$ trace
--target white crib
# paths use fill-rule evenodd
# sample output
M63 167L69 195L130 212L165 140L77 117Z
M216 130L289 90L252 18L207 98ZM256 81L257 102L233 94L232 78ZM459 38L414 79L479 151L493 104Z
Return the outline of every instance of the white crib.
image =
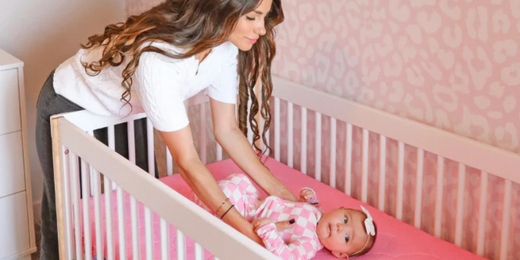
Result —
M274 126L270 133L275 159L327 183L334 188L338 185L346 194L374 206L434 235L462 247L465 227L463 223L466 167L477 168L481 173L479 214L475 217L478 224L477 247L465 249L484 256L485 250L500 259L506 259L520 248L509 248L510 230L515 231L511 214L515 209L512 205L512 187L520 183L520 155L509 152L410 120L275 77L273 98ZM146 259L153 259L156 254L152 245L152 215L157 214L161 219L161 259L169 259L169 224L177 228L177 247L183 249L185 235L196 241L195 258L202 259L203 247L220 259L273 259L273 255L162 183L135 165L135 153L131 152L129 161L114 152L114 124L128 123L129 140L133 140L133 121L146 117L140 114L121 119L96 116L84 111L53 116L52 125L60 254L60 259L92 259L91 237L96 236L96 249L103 251L103 242L106 241L107 259L114 259L115 251L119 252L120 259L127 259L124 236L132 236L133 255L139 255L140 242L138 235L136 205L141 202L145 207ZM485 240L488 181L492 175L502 179L505 189L502 197L504 208L501 218L501 239L497 246L486 246ZM111 229L116 225L123 231L124 221L120 219L117 224L106 220L107 237L103 237L101 224L103 219L110 220L112 212L107 210L105 216L101 215L100 198L103 193L106 207L110 209L112 200L110 190L116 190L119 216L124 210L123 193L131 195L132 233L120 235L119 248L115 248ZM458 179L455 223L453 240L442 235L446 227L442 217L445 188L444 179L450 177ZM422 210L423 180L427 169L423 166L425 153L436 155L436 166L435 206L432 212ZM189 101L189 105L199 106L202 120L206 117L207 98L200 95ZM108 127L109 147L93 138L93 130ZM397 144L397 169L391 171L387 161L393 141ZM154 148L152 125L148 120L148 161L153 162ZM410 148L416 152L414 173L407 171L405 154ZM415 194L404 194L405 177L411 174L415 176ZM199 138L201 159L206 162L206 145L209 140L201 129ZM370 185L368 177L372 175L371 162L377 162L377 188ZM315 168L307 170L307 155L311 146L321 148L312 150ZM96 233L91 235L89 224L90 210L94 210ZM344 136L345 156L337 159L337 146ZM432 231L423 225L423 216L433 216L434 222ZM459 163L456 172L445 171L444 164L448 161ZM326 165L322 163L322 146L331 151ZM395 197L388 195L390 180L396 179ZM312 112L316 123L312 129L305 127ZM336 168L337 160L345 160L345 171ZM307 136L313 130L315 134L314 143L308 145ZM168 174L172 173L172 158L167 154ZM215 159L222 160L222 149L217 145ZM177 250L177 259L184 259L186 250ZM294 124L298 120L302 132L294 133ZM345 125L345 132L338 138L340 123ZM299 106L301 117L294 118L295 106ZM149 164L148 173L155 173L154 162ZM86 199L80 200L80 192L83 198L93 198L93 209ZM281 120L287 121L287 128L281 129ZM353 167L358 156L360 160L360 167ZM281 145L281 138L287 139L287 144ZM414 209L413 215L406 212L409 208ZM134 150L134 144L129 141L130 150ZM206 122L201 122L201 127L205 128ZM299 167L294 166L298 157ZM295 139L296 134L301 136L300 140ZM321 140L324 134L329 140ZM81 188L79 177L81 168Z

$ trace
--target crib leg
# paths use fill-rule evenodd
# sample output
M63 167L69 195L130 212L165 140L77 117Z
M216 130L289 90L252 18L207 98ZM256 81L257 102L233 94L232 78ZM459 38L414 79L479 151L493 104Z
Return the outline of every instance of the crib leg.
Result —
M63 170L62 166L61 145L59 141L58 125L58 121L61 117L51 118L52 140L52 146L54 166L55 191L56 203L56 211L58 231L58 237L59 251L60 259L67 259L66 251L65 230L64 226L65 214L63 207L64 203L62 181L62 174Z

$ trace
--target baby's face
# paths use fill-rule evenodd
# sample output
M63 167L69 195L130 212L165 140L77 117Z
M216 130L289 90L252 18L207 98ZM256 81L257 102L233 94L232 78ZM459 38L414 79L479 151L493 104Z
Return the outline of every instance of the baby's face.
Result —
M365 246L368 238L364 225L364 221L367 216L360 211L351 209L339 208L326 213L322 217L318 223L316 230L318 236L321 243L337 257L343 258L360 250Z

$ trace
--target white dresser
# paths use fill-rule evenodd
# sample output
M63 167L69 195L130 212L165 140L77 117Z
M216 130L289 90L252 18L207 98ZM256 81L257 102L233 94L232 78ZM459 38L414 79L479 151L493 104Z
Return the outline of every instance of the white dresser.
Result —
M30 259L30 254L36 251L33 217L29 162L27 147L27 136L25 95L24 90L23 62L4 51L0 48L0 260L15 259Z

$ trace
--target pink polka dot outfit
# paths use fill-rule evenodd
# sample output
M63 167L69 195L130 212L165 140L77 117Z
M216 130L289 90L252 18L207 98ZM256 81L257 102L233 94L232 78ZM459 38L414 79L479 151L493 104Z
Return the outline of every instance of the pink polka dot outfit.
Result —
M323 213L318 208L308 203L316 201L316 197L311 198L308 202L293 202L286 201L275 196L269 196L264 201L258 199L260 194L245 174L232 174L223 180L219 181L219 186L235 207L249 222L259 218L267 218L271 220L271 223L263 226L257 230L257 234L263 241L268 250L283 259L290 260L288 259L300 260L311 259L323 246L319 241L316 231L317 224ZM276 230L275 222L291 220L289 219L295 219L295 224L290 228L280 231ZM194 201L207 210L210 211L195 195Z

